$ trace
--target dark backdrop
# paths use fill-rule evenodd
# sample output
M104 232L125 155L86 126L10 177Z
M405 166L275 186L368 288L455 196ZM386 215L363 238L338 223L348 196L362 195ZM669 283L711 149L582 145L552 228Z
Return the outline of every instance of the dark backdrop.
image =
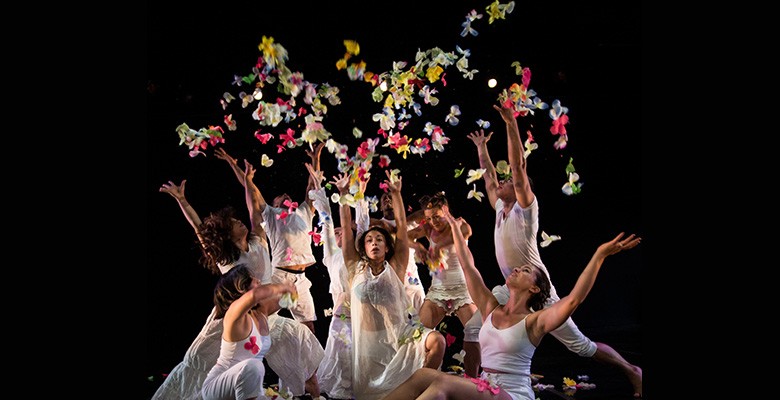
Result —
M228 0L213 3L169 2L149 5L148 32L148 175L147 179L148 235L147 360L143 374L158 385L162 376L180 361L211 310L211 294L216 278L199 265L194 233L169 195L157 192L162 182L187 180L186 196L202 217L226 205L234 205L248 224L242 189L226 164L212 155L190 158L174 129L183 122L194 129L221 124L224 113L218 101L225 91L238 92L231 84L234 74L247 75L256 61L262 36L269 36L288 49L290 70L302 72L307 81L338 86L342 104L330 107L322 123L337 141L350 145L350 156L359 142L350 135L353 127L361 128L365 138L375 137L378 126L371 115L381 112L381 103L372 102L368 83L351 81L334 66L344 53L343 39L358 40L362 52L353 59L366 61L368 70L378 73L392 69L393 61L414 62L415 52L435 47L454 52L456 45L471 51L468 68L480 70L473 80L464 79L453 65L446 69L447 86L436 84L441 102L437 107L423 106L423 117L415 117L402 133L417 138L427 120L442 127L450 140L444 152L431 151L422 157L411 154L405 159L383 147L378 151L393 158L392 168L402 169L404 202L416 208L418 196L446 190L454 214L465 217L475 230L469 244L489 286L502 281L494 256L492 225L495 213L486 200L465 199L470 187L463 178L454 178L454 170L479 168L475 147L465 135L477 129L476 119L489 120L495 133L488 145L494 162L506 158L505 128L493 106L500 90L520 80L510 65L515 60L532 69L531 87L548 105L558 98L569 110L569 144L564 150L554 150L547 110L521 121L531 126L539 148L530 155L528 168L541 209L541 230L564 238L540 250L559 295L566 295L596 247L621 231L641 233L645 240L640 248L608 259L590 296L573 316L583 331L597 341L601 332L627 329L641 333L642 250L650 244L642 225L640 158L640 39L639 4L635 2L518 2L505 19L488 24L487 1L416 1L370 2L361 1L267 2ZM268 200L286 191L302 203L307 175L302 163L308 159L301 147L278 154L272 144L262 145L251 135L260 126L249 116L256 103L243 110L234 103L230 106L240 129L226 132L225 149L238 159L248 158L258 169L255 180ZM326 269L319 263L307 270L318 307L318 334L324 346L328 320L321 311L330 306ZM565 167L571 157L584 185L582 193L567 197L560 189L566 181ZM472 24L480 35L460 37L461 23L472 8L484 15ZM453 103L462 110L459 126L451 127L443 120ZM337 173L335 159L325 149L321 163L329 178ZM301 120L262 130L279 136L288 126L300 133ZM379 195L378 183L385 175L375 164L369 191ZM276 160L271 169L258 166L263 152ZM497 88L488 88L485 81L492 76L500 80ZM481 179L476 186L484 192Z

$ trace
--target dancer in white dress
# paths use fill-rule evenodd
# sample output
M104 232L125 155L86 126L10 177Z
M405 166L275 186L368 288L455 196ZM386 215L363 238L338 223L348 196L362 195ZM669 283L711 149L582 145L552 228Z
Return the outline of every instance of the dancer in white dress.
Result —
M409 257L406 274L404 281L407 293L415 309L419 310L425 300L426 292L420 280L418 266L415 253L415 247L410 242L409 253ZM395 234L396 226L391 197L389 193L383 193L380 199L380 209L382 213L382 217L378 219L370 218L370 225L380 224L393 234ZM407 215L407 229L412 230L418 227L420 222L424 217L422 210L417 210ZM356 218L360 227L361 214L362 206L356 209ZM358 229L358 236L363 232Z
M402 179L392 180L390 171L386 171L388 187L392 197L397 227L395 240L385 228L377 226L370 227L359 239L356 247L352 229L342 229L342 251L349 275L352 324L353 366L353 395L360 400L372 400L380 398L399 385L417 370L424 367L439 369L443 359L445 347L444 337L438 332L422 326L408 297L403 282L406 272L409 242L401 190ZM342 173L334 182L342 197L350 193L350 175ZM340 206L340 226L352 227L351 205L346 202Z

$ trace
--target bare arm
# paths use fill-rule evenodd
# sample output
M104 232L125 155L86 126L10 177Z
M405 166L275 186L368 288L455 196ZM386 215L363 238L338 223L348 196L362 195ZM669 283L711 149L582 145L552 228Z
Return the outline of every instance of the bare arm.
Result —
M228 154L224 149L220 147L215 150L215 156L220 159L225 160L231 168L238 180L243 186L244 183L244 173L238 165L237 160Z
M313 167L314 171L321 171L320 166L320 158L321 152L325 144L324 142L320 142L314 150L312 151L307 150L306 153L310 157L311 161L310 165ZM316 181L315 180L310 173L306 190L305 200L312 212L316 211L313 205L313 200L308 196L309 190L315 190L320 187L320 182Z
M408 235L406 216L401 192L402 182L400 175L396 181L391 181L391 170L386 170L387 180L385 181L391 194L393 208L394 218L396 222L395 245L395 252L390 263L401 281L403 282L406 274L406 270L408 263L410 241Z
M466 222L461 218L456 219L450 214L448 206L443 206L442 209L445 219L449 222L453 238L453 242L456 253L464 273L469 293L477 306L481 314L483 319L491 313L499 304L489 288L486 286L482 277L475 265L473 256L467 244L460 225Z
M516 199L519 205L524 208L528 207L534 200L534 196L529 183L526 170L527 164L524 155L523 146L513 108L494 105L492 106L498 111L506 125L507 135L508 156L510 168L511 168L513 185Z
M216 157L226 161L236 176L239 182L242 186L246 187L245 178L245 172L239 167L236 159L231 156L222 148L217 148L215 151L215 155ZM255 185L256 194L255 192L252 196L256 196L256 201L259 206L259 210L262 212L265 208L267 204L258 187ZM259 221L262 222L262 219Z
M407 215L407 223L408 225L412 223L420 224L423 219L425 218L424 211L425 210L419 209Z
M468 136L477 147L480 167L486 170L483 176L485 183L486 190L491 207L495 208L496 201L498 198L497 193L498 183L498 179L496 171L489 154L487 147L487 143L492 136L493 132L490 132L486 137L482 128L478 131L472 132Z
M228 309L223 320L224 331L223 334L226 339L230 341L238 341L244 339L249 335L250 329L243 318L249 317L248 312L251 308L268 299L279 296L286 293L291 293L296 297L297 291L295 287L292 283L287 282L285 283L276 283L259 285L253 289L246 292L232 303Z
M186 178L177 186L173 181L169 181L168 183L161 186L159 190L161 192L167 193L173 197L177 202L182 212L196 234L199 234L202 222L198 214L188 202L185 196L185 192Z
M538 312L536 323L531 325L531 330L539 337L559 327L575 310L584 300L592 288L601 267L606 257L635 247L641 242L641 238L632 234L622 240L624 234L622 231L613 239L599 246L580 275L571 292L552 305Z
M350 280L354 277L356 265L360 257L355 247L355 237L352 229L346 229L343 227L352 227L352 221L351 208L347 203L339 205L340 218L340 222L342 229L342 252L346 266L348 270ZM336 177L334 182L341 196L346 196L349 192L349 185L350 175L343 173Z
M245 166L242 176L243 185L245 188L245 198L249 213L252 226L252 231L263 238L265 237L265 232L262 226L263 218L261 203L262 196L259 190L253 181L256 170L252 164L248 160L244 160Z
M454 237L450 234L449 235L441 236L436 244L436 250L446 247L450 245L454 244ZM470 225L466 221L461 218L457 218L463 221L460 225L460 231L464 238L464 240L468 240L472 234L472 229Z

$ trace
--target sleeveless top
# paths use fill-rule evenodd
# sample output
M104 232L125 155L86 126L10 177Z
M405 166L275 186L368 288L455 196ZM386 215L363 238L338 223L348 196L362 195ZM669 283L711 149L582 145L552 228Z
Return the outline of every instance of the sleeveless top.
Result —
M481 348L482 359L481 363L482 367L525 376L530 378L531 363L536 347L529 340L526 328L526 318L507 328L499 329L492 324L492 311L485 319L479 334L479 341Z
M252 330L246 339L235 342L228 341L223 338L221 342L220 354L215 365L209 373L209 376L221 374L237 363L250 358L255 358L262 359L268 352L271 346L271 339L270 334L265 336L261 335L255 323L254 319L251 319Z

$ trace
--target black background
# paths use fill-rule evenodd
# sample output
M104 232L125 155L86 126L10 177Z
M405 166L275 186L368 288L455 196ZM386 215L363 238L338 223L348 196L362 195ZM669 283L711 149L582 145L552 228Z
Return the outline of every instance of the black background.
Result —
M547 110L520 120L530 125L539 148L530 155L528 171L541 207L540 229L563 238L540 251L559 295L566 295L597 246L621 231L643 235L641 247L608 259L593 290L573 316L580 328L595 341L600 334L628 330L639 339L642 329L642 251L652 242L643 228L640 117L641 78L640 7L639 2L516 2L514 11L489 25L485 1L406 1L384 2L334 1L296 3L229 0L205 4L181 2L148 5L147 250L147 358L143 378L151 377L153 387L183 358L184 353L201 328L212 306L210 293L217 278L199 265L195 236L172 197L157 191L162 183L187 179L186 195L201 217L226 205L234 205L248 224L242 188L224 161L215 158L210 147L206 156L190 157L174 129L183 122L194 129L221 124L225 113L218 101L226 90L236 95L240 90L231 84L234 74L247 75L261 53L257 47L263 36L271 37L289 51L288 68L302 72L306 81L339 87L342 104L328 107L323 123L335 140L348 145L352 156L359 141L374 137L379 126L370 118L383 107L371 99L371 85L351 80L334 66L344 53L343 39L357 40L362 52L353 59L366 61L368 70L378 73L391 70L394 60L414 64L415 52L435 47L454 52L456 45L471 51L468 68L480 70L472 81L463 78L454 65L446 69L447 87L437 82L439 106L423 105L423 117L414 117L403 133L413 138L425 137L421 127L429 121L442 127L450 140L444 152L431 151L423 156L409 154L406 160L387 148L377 148L394 160L390 167L402 169L404 203L417 208L417 197L444 189L454 215L465 217L475 231L469 243L488 286L503 282L494 257L492 226L495 212L486 200L465 199L470 188L463 176L454 179L454 169L479 169L476 149L466 135L477 128L476 119L489 120L495 133L489 145L493 162L507 158L504 125L493 108L500 90L521 79L510 65L515 60L532 69L531 88L549 105L556 98L569 108L568 147L555 151ZM240 129L226 132L224 146L234 158L248 158L258 169L255 180L267 200L285 192L302 203L307 175L303 164L307 159L303 147L276 154L278 135L291 126L300 135L302 118L275 128L261 127L277 137L265 146L251 136L260 126L249 116L256 103L243 110L237 100L229 108ZM318 307L317 333L324 346L328 321L321 311L331 306L326 269L319 262L307 270ZM568 197L560 191L567 178L564 169L571 157L584 185L580 194ZM484 15L472 24L480 35L460 37L461 23L472 8ZM460 125L450 126L443 120L452 103L461 106ZM335 159L325 149L321 165L329 178L337 173ZM375 162L368 193L379 194L378 183L385 175ZM266 153L276 161L271 168L260 167L260 155ZM264 102L276 97L272 86L265 90ZM490 76L498 79L498 86L491 89L485 84ZM352 138L352 127L363 130L363 139ZM484 193L483 180L476 187ZM446 321L456 327L456 319Z

